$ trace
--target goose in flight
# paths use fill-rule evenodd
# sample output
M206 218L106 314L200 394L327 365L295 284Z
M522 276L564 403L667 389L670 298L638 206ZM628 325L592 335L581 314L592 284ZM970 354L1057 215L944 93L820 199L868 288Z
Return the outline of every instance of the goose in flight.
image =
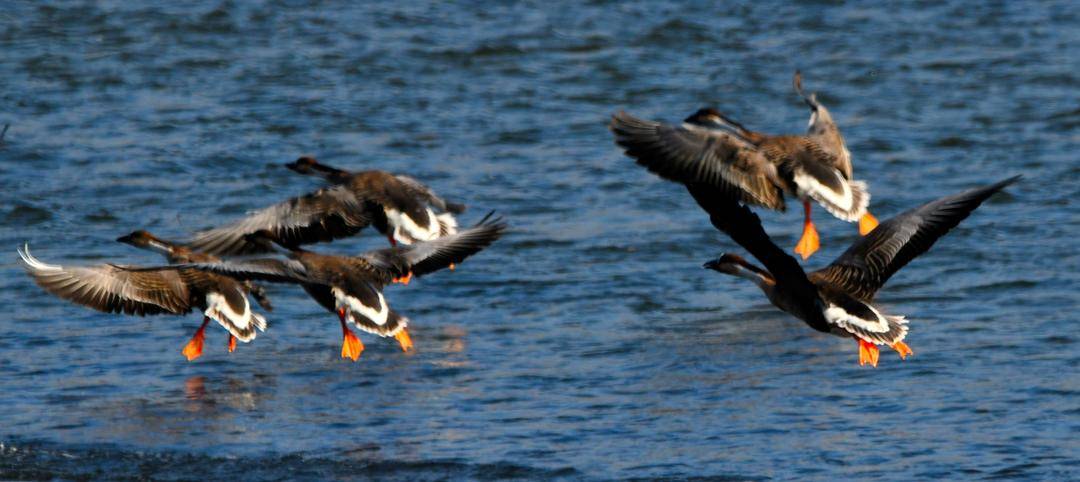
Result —
M892 275L915 258L924 253L940 238L966 218L989 197L1020 178L1017 176L986 186L943 197L902 213L885 221L867 235L858 239L840 256L825 268L806 273L793 258L779 249L762 229L759 218L743 206L706 188L694 187L690 192L708 212L713 225L726 233L764 264L763 269L736 255L726 254L704 264L705 268L751 280L758 285L774 305L804 321L816 330L854 339L858 342L860 366L869 363L876 367L879 356L878 345L889 345L903 358L913 353L904 341L909 329L906 317L889 314L874 303L874 297Z
M503 234L508 226L499 219L491 219L491 213L475 226L443 237L364 253L357 256L334 256L306 251L278 237L271 231L263 230L247 235L247 242L260 245L265 252L274 250L273 243L288 250L288 259L266 258L180 265L240 279L299 284L320 305L338 316L343 336L341 356L356 361L365 347L349 328L347 322L352 323L357 329L384 337L394 337L406 352L413 345L406 329L410 320L389 307L383 293L384 287L398 278L408 275L422 276L460 262L490 245Z
M267 326L265 318L252 310L247 298L249 286L230 277L175 265L152 267L121 266L107 263L87 266L67 266L46 264L31 255L28 245L17 250L29 275L47 292L63 299L104 312L143 316L164 314L183 315L194 309L202 311L204 316L202 324L182 350L182 354L190 361L201 356L204 344L204 331L210 320L216 321L229 332L228 352L235 350L237 340L247 343L256 338L256 328L263 332ZM118 240L137 246L166 251L175 246L146 233L137 231ZM208 261L215 258L195 253L175 257L178 262Z
M785 211L784 194L800 199L804 209L804 230L795 250L804 260L820 248L819 236L810 217L812 199L838 218L847 221L859 221L860 233L865 235L877 225L877 221L867 210L870 198L865 182L854 180L850 154L828 110L812 95L805 95L802 90L800 73L795 72L794 88L810 108L811 114L808 132L803 135L770 135L751 131L713 108L703 108L684 120L680 126L641 119L624 112L614 114L610 125L617 143L638 163L662 178L684 184L708 186L727 196L745 203Z
M217 255L233 255L266 253L269 248L246 236L264 230L288 245L301 245L348 237L371 225L385 235L392 246L432 240L457 232L458 225L454 215L464 212L465 205L445 201L429 188L412 177L376 170L349 172L325 165L310 157L303 157L285 166L299 173L323 177L330 185L303 196L293 198L258 211L224 226L197 233L189 245L192 249Z

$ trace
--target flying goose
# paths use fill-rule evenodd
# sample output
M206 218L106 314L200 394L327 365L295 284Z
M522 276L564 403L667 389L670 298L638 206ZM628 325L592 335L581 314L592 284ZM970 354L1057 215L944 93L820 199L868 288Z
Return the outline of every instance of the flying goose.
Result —
M726 254L704 264L705 268L748 279L756 283L775 306L803 320L814 329L857 340L859 348L859 363L877 365L879 354L877 345L889 345L903 358L913 353L904 341L909 329L906 317L888 314L873 302L875 294L895 272L926 251L942 236L966 218L990 196L1016 181L1020 175L993 184L937 199L888 219L867 235L855 241L850 248L825 268L806 274L793 258L779 249L762 229L759 218L745 207L703 186L692 186L691 193L708 212L713 225L726 233L764 264L763 269L736 255Z
M215 262L221 260L217 256L195 251L187 246L159 238L145 230L136 230L126 235L119 237L117 241L143 249L159 253L171 264L198 262ZM245 280L243 284L245 289L265 311L273 311L273 307L263 287Z
M300 284L309 295L324 308L338 315L343 337L341 357L357 360L364 348L362 343L351 331L346 322L351 322L357 329L384 337L395 337L405 352L413 346L406 329L409 320L390 308L383 294L383 288L394 280L408 274L421 276L458 263L488 246L500 237L508 226L499 219L490 219L491 213L474 227L432 240L367 252L357 256L339 256L320 254L304 250L279 238L271 231L263 230L247 235L247 242L263 245L263 250L273 250L272 242L288 250L288 259L266 258L180 265L191 268L210 271L241 279Z
M245 285L227 276L176 266L140 267L105 264L86 266L63 266L46 264L31 255L27 244L21 249L17 250L30 276L46 291L63 299L107 313L121 313L140 316L164 314L183 315L196 308L204 312L203 323L182 350L182 354L190 361L201 356L204 344L204 330L212 318L229 332L228 351L233 352L237 339L246 343L256 338L256 328L263 332L267 326L265 318L251 309L246 296L247 292ZM137 245L134 239L128 240L128 235L119 240Z
M811 116L806 135L769 135L751 131L712 108L701 108L678 126L641 119L624 112L614 113L610 127L627 155L661 178L689 185L704 185L742 202L781 211L785 210L784 194L796 197L803 203L805 217L803 234L794 251L806 259L819 248L819 237L812 221L810 200L814 200L836 217L846 221L859 221L860 233L865 235L878 224L867 210L870 197L865 182L853 180L850 154L828 110L812 95L807 96L802 91L801 74L795 72L794 88L810 108Z
M375 170L352 173L324 165L310 157L303 157L285 166L299 173L321 176L332 185L300 197L296 197L253 213L230 224L198 233L188 245L194 250L219 255L267 253L270 248L245 237L263 229L290 246L329 241L354 235L372 223L394 245L433 240L457 231L457 222L453 215L465 211L465 205L445 201L426 186L411 177Z

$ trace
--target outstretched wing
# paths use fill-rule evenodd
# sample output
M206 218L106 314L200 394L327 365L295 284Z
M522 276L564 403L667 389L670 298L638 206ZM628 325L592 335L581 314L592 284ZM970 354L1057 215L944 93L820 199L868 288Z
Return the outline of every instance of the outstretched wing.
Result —
M192 308L192 299L188 287L174 267L143 268L138 271L130 271L122 267L107 264L91 266L60 266L43 263L30 254L28 245L19 251L27 271L44 290L60 298L104 312L143 315L188 313Z
M418 242L410 245L372 251L359 256L378 272L384 283L396 277L404 276L411 271L414 275L421 276L447 267L461 261L485 248L501 237L507 228L507 224L500 218L491 219L492 212L474 226L451 235L445 236L429 241Z
M260 258L256 259L199 263L188 263L172 265L176 268L187 268L219 274L240 280L259 280L282 283L301 283L313 281L304 265L298 261L291 259Z
M372 222L365 201L347 186L333 186L265 208L225 226L197 233L188 246L194 250L219 255L233 255L263 253L268 252L267 247L247 240L245 236L261 230L268 230L285 245L293 246L326 241L354 235Z
M994 184L943 197L907 211L885 221L867 235L858 240L830 265L811 274L823 279L862 300L871 300L875 294L893 274L916 257L924 253L940 238L966 218L990 196L1018 180L1019 175Z
M409 176L401 175L394 176L401 184L406 189L414 196L424 200L429 205L434 208L437 212L449 212L455 214L460 214L464 212L467 207L463 204L447 202L428 187L416 179Z
M625 153L652 172L665 179L686 184L694 183L709 186L729 197L745 203L759 205L779 210L784 210L783 192L778 186L775 166L753 145L730 132L690 125L674 126L638 118L624 112L618 112L612 116L611 129L615 135L617 143L625 149Z

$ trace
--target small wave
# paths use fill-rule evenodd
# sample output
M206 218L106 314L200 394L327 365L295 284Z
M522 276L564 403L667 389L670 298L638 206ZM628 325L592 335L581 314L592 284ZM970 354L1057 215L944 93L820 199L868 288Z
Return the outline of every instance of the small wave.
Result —
M454 459L440 460L362 460L376 451L367 447L362 451L351 450L344 453L348 458L310 457L303 453L254 457L225 457L175 451L152 452L127 450L117 447L100 448L68 447L42 442L0 442L0 477L7 479L96 479L104 476L110 479L215 479L324 480L328 479L349 480L377 478L383 480L495 480L513 478L544 480L580 478L580 473L573 468L543 469L505 462L489 463L471 463Z

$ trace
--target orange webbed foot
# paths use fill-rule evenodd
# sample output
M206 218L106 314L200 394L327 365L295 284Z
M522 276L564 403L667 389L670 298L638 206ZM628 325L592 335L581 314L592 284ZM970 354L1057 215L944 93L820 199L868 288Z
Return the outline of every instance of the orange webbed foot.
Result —
M875 367L877 366L879 355L879 350L876 345L861 339L858 339L859 347L859 363L861 367L868 363Z
M356 362L364 349L364 346L356 335L350 331L346 331L343 336L343 340L341 352L341 358L349 358Z
M237 344L237 338L230 333L228 337L228 346L227 344L228 352L230 353L234 352L236 348Z
M413 276L413 274L410 270L405 276L392 279L392 283L399 283L407 286L410 282Z
M450 263L448 267L449 270L454 271L456 268L456 264L454 263Z
M906 359L907 356L913 355L913 352L908 345L901 341L898 341L890 346L896 351L897 351L901 359Z
M201 356L204 347L205 331L206 326L209 320L207 318L182 350L182 354L186 357L189 362Z
M868 211L859 219L859 229L860 235L864 236L868 234L872 231L877 227L879 223L877 219Z
M809 222L804 225L804 230L802 235L794 250L797 254L800 254L803 260L808 259L812 254L818 250L820 246L818 233L812 222Z
M203 350L204 340L200 333L192 337L182 350L182 354L186 357L189 362L201 356Z
M402 328L394 337L397 340L403 351L407 352L413 348L413 343L409 334L406 329Z

